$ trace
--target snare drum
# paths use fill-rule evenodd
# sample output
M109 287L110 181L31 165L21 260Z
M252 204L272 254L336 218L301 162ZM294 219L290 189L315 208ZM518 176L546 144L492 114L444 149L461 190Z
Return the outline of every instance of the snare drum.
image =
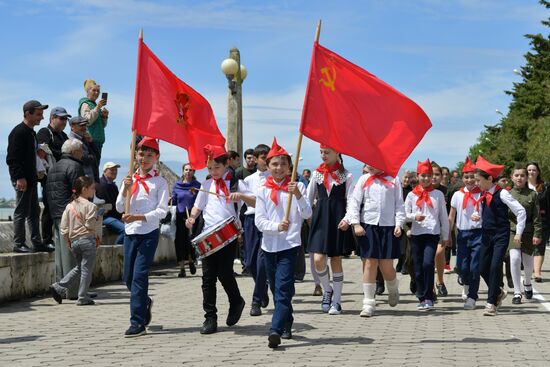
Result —
M198 259L201 259L210 255L220 250L231 243L233 241L243 232L236 218L232 216L214 226L193 239L191 242L195 249Z

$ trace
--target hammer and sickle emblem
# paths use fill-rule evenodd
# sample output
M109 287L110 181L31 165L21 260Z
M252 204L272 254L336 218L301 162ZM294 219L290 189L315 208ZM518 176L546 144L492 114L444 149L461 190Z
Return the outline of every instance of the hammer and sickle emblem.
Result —
M327 87L333 91L335 91L336 71L334 67L329 68L328 66L321 68L321 73L325 76L318 81L323 84Z
M174 101L176 105L178 111L178 115L177 122L179 124L185 125L188 121L188 118L187 113L189 109L190 103L190 96L180 91L178 91L176 95L176 97Z

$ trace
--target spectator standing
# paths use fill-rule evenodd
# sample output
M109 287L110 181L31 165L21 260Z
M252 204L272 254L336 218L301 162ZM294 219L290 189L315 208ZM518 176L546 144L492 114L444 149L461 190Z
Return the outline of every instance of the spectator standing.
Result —
M31 232L31 240L35 251L45 251L40 233L39 222L40 209L38 204L37 187L37 142L34 127L39 125L43 117L43 111L49 107L35 100L30 100L23 105L24 120L9 133L6 161L9 169L11 182L16 191L16 205L14 213L14 251L20 253L27 253L32 251L26 244L26 236L25 221L29 224Z
M245 165L241 166L236 169L236 175L238 179L243 180L247 177L256 172L257 168L256 167L256 159L254 155L254 149L248 149L244 151Z
M95 148L92 143L92 138L86 130L86 128L88 121L84 117L76 116L70 119L70 123L71 131L68 137L81 141L83 149L83 156L81 158L85 175L92 178L97 182L99 181L99 175L96 155L94 152Z
M99 171L99 164L101 160L101 154L105 139L105 127L107 126L109 111L103 107L107 104L107 100L102 98L97 102L100 92L100 85L92 80L86 80L84 83L84 88L87 96L80 99L79 104L78 115L86 119L88 123L88 131L92 138L94 146L94 152L96 156L96 170Z
M55 160L52 153L47 144L43 143L38 145L37 152L37 162L38 178L42 188L42 193L43 209L40 218L41 226L42 242L46 250L50 251L54 251L55 248L53 240L53 221L52 221L47 200L46 188L47 176L49 169L53 167Z
M66 109L62 107L54 107L50 114L50 122L48 126L39 130L37 134L37 140L39 144L44 143L48 145L56 162L62 157L61 148L63 144L68 138L67 134L64 132L68 119L72 117L71 115L67 113Z
M116 201L119 191L115 182L118 172L119 164L112 162L106 162L103 167L103 174L96 186L96 195L99 199L103 199L107 204L111 204L112 208L103 216L103 224L111 231L118 235L116 242L118 244L124 244L124 224L121 219L123 215L116 210Z

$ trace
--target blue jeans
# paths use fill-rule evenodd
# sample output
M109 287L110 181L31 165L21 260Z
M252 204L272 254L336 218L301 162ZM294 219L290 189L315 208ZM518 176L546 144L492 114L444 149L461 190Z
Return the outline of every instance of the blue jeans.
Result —
M411 235L411 251L413 259L417 289L416 295L420 302L427 300L434 301L434 295L433 291L434 287L434 278L435 256L436 249L439 241L439 235L424 234L420 235Z
M457 241L457 268L464 283L464 284L469 286L468 297L477 300L480 280L479 261L479 256L482 240L482 229L473 229L471 230L458 230Z
M246 250L245 253L246 257L245 262L245 266L250 272L255 283L253 294L252 303L259 305L263 299L267 298L267 279L264 256L264 252L261 248L262 234L257 228L254 221L255 215L244 215L244 230Z
M487 303L494 305L496 305L498 295L500 294L500 289L503 275L502 273L503 261L509 244L510 234L509 228L505 228L501 230L483 230L482 241L479 258L480 262L480 273L488 287L488 294Z
M124 242L124 264L123 277L128 289L131 293L130 300L130 311L131 313L130 322L132 326L139 327L143 326L147 309L148 299L149 271L153 261L159 239L159 230L157 229L149 233L143 234L126 235Z
M274 310L272 318L272 324L270 329L270 333L275 332L281 335L284 330L290 330L294 319L293 318L292 298L295 293L294 276L296 265L296 260L300 247L295 247L290 249L278 252L264 252L267 276L270 288L274 296Z
M124 243L125 231L124 233L125 229L124 223L120 220L112 217L107 217L103 219L103 225L104 225L110 230L118 234L117 241L116 239L116 244L122 244Z

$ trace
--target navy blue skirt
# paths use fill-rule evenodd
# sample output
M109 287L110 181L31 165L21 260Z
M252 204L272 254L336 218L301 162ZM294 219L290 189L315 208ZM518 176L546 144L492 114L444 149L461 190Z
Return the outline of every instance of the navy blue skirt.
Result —
M394 226L380 226L361 223L361 226L365 229L366 235L356 237L358 244L358 255L362 258L385 259L395 259L399 258L401 254L399 238L395 237L393 233L395 228Z

